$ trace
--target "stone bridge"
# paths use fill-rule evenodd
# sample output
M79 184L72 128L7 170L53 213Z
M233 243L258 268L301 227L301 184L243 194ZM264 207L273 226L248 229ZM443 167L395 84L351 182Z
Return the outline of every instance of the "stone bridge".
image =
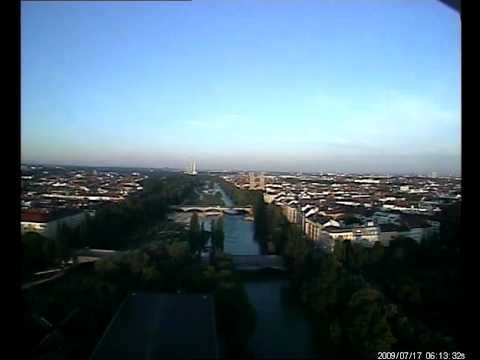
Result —
M176 211L185 212L191 212L214 213L238 214L244 213L245 214L253 215L253 211L252 207L231 207L211 206L189 205L178 205L176 206L172 206L171 208Z
M274 269L286 271L286 268L282 257L278 255L230 255L232 259L233 263L233 268L236 270L249 270Z

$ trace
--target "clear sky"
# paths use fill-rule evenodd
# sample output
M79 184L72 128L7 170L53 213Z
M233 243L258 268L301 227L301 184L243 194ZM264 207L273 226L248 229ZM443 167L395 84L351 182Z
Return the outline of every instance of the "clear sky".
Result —
M23 2L21 12L21 141L23 162L67 164L162 167L166 166L184 168L191 159L196 159L200 170L219 168L309 171L460 173L461 135L461 64L460 19L455 11L435 0L341 0L283 0L217 1L197 0L190 2Z

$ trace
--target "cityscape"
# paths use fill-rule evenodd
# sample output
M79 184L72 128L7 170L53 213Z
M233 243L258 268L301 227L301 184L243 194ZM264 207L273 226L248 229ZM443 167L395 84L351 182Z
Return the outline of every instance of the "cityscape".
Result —
M237 1L227 2L22 2L22 118L20 180L21 281L23 320L22 358L41 359L301 359L470 359L463 321L465 312L461 249L462 176L461 171L460 32L459 7L452 1L422 0L415 4L395 0L385 4L367 1L270 3Z
M300 225L308 238L333 251L336 238L340 236L370 246L379 241L388 246L389 239L405 235L419 242L425 237L439 231L438 216L443 207L461 202L461 177L415 176L378 176L331 174L271 174L267 173L214 171L197 172L196 163L192 160L184 174L192 175L203 174L218 176L239 189L261 191L265 204L273 204L279 207L288 221ZM68 169L57 166L51 168L37 165L22 165L22 232L37 231L49 233L52 221L55 230L60 219L76 225L79 213L94 215L96 208L137 196L143 189L141 183L157 170L153 169L129 172L125 169L121 173L104 170Z

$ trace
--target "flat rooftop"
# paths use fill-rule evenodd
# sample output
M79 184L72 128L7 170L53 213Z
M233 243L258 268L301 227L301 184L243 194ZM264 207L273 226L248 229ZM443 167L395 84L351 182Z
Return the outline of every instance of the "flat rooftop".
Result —
M91 357L92 360L122 359L206 359L219 358L213 298L209 295L192 294L134 293L129 295L119 308L96 347Z

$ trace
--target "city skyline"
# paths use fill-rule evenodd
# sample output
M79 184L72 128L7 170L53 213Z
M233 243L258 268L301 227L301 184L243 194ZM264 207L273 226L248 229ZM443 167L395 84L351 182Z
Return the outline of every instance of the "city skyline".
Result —
M429 172L371 172L365 171L361 172L335 171L320 170L316 171L290 170L274 170L266 168L259 169L247 168L231 168L207 168L199 169L197 173L216 173L220 172L229 173L248 173L252 172L256 174L293 174L297 174L334 175L345 175L375 177L390 177L403 176L408 177L412 176L427 177L444 177L461 178L461 174L445 173L439 173L435 171ZM28 167L59 168L86 169L127 169L148 170L162 170L182 173L190 173L181 168L162 166L154 166L150 167L146 166L107 165L97 165L79 164L34 162L26 163L22 162L21 166L25 171ZM188 170L191 166L191 162L188 162L186 167Z
M203 169L231 169L292 171L460 174L461 118L460 89L460 22L457 12L434 0L418 2L321 2L306 1L269 4L239 1L226 4L210 2L162 3L22 3L22 61L21 140L22 162L43 164L172 168L183 169L193 154Z

